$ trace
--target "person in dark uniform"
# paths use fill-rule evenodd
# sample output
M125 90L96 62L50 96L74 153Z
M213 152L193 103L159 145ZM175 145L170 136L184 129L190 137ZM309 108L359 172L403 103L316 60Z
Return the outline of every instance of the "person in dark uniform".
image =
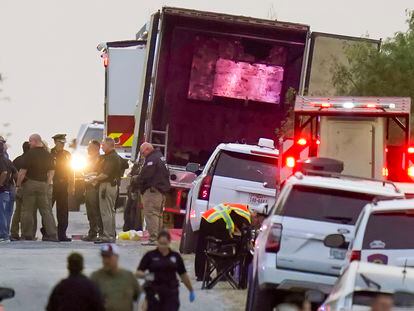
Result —
M139 191L138 185L136 183L134 177L138 176L144 161L144 157L142 157L134 163L130 173L131 178L131 182L128 188L128 197L125 208L124 215L124 220L123 231L137 230L142 230L142 218L141 211L138 205L140 200Z
M118 182L121 170L121 165L119 157L115 150L115 143L113 139L109 137L105 137L102 143L102 149L105 154L101 156L101 160L99 167L98 175L90 180L90 183L95 186L99 185L99 208L102 221L102 233L97 241L93 243L99 244L114 243L116 238L115 213L115 204L118 190L117 189Z
M50 296L48 304L46 308L47 311L104 311L103 298L97 286L82 273L84 265L83 257L77 253L73 253L68 256L67 262L68 262L67 266L69 271L69 277L59 282L53 290Z
M68 190L70 174L70 166L71 154L67 151L64 148L66 141L66 134L57 134L51 138L54 138L55 147L50 150L55 164L55 172L53 180L53 192L51 204L53 206L56 201L57 227L59 241L68 242L72 240L66 236L66 232L68 225Z
M87 216L89 223L89 230L87 235L82 238L83 241L89 242L93 242L98 240L98 234L102 236L103 230L102 220L101 218L99 206L99 189L98 185L92 185L90 181L92 178L97 176L99 170L99 166L101 161L100 152L100 142L96 140L91 140L88 145L87 151L88 151L88 163L84 173L86 179L85 192L85 201Z
M137 278L144 278L146 282L145 288L148 311L173 311L178 310L180 305L179 300L179 282L177 278L177 273L189 291L189 299L192 303L195 299L195 294L182 259L181 255L170 249L171 237L168 231L162 231L158 234L157 243L157 249L147 252L142 259L138 267L136 274Z
M11 227L10 237L12 241L20 240L21 213L23 193L23 189L21 187L17 193L16 191L16 207L12 218ZM22 146L23 154L17 157L12 161L17 171L22 169L24 161L24 156L30 149L30 145L28 141L25 141ZM37 228L37 214L35 210L33 219L34 223L34 229ZM24 185L24 182L28 179L22 181ZM36 232L34 232L33 235L34 237Z

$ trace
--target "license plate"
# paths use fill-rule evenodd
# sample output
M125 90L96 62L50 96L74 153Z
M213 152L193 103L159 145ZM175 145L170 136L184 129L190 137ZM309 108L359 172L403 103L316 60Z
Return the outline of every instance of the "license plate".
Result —
M344 260L346 256L347 250L343 249L337 249L331 248L330 251L330 257L334 259L340 260Z
M268 197L264 196L265 195L255 194L249 194L249 204L252 205L257 205L265 203L267 204L268 202Z

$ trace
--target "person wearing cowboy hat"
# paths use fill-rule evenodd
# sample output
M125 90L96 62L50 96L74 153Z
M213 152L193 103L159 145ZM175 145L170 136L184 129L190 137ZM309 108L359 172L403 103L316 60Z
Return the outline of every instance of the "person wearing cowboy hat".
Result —
M67 238L66 232L68 225L68 189L70 177L71 176L70 169L71 154L64 149L66 141L66 134L57 134L52 137L56 146L51 149L51 153L55 166L55 172L53 180L53 190L51 200L51 206L53 206L56 201L57 227L58 239L63 242L68 242L72 240L68 237Z

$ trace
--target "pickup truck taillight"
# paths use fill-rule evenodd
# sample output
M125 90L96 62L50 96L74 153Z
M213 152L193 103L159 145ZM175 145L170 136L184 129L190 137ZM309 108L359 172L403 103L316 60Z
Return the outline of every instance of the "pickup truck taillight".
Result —
M282 231L282 225L280 224L271 224L268 230L268 233L265 247L265 251L268 252L272 253L276 253L279 251Z
M361 251L357 251L353 250L352 252L351 250L350 257L350 262L356 261L360 261L361 259Z
M198 198L198 199L203 200L209 200L210 193L212 180L212 176L211 175L207 175L202 179L199 191Z

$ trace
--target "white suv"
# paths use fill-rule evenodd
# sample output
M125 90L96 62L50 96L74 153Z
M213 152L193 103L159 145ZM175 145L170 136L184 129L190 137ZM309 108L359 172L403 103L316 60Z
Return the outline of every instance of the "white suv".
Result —
M253 274L250 280L246 310L272 310L273 306L283 302L286 291L314 289L328 294L345 263L346 249L330 248L324 245L326 237L332 234L341 233L349 243L353 237L355 224L361 211L365 205L377 197L404 197L392 183L363 180L344 176L337 174L323 174L326 176L308 176L298 172L287 180L269 217L264 222L256 242L253 263Z
M414 267L414 233L414 199L408 200L400 200L382 201L367 205L363 211L357 223L355 237L354 241L350 244L350 251L348 256L348 260L353 261L357 260L396 266L405 266Z
M219 145L212 154L202 172L200 176L194 181L188 196L186 211L186 218L180 248L181 252L188 253L194 251L194 246L197 240L197 233L199 229L202 215L206 210L219 204L226 202L247 204L253 208L263 204L274 205L276 194L276 183L278 150L275 149L273 140L265 139L261 138L258 145L237 144L233 143Z

